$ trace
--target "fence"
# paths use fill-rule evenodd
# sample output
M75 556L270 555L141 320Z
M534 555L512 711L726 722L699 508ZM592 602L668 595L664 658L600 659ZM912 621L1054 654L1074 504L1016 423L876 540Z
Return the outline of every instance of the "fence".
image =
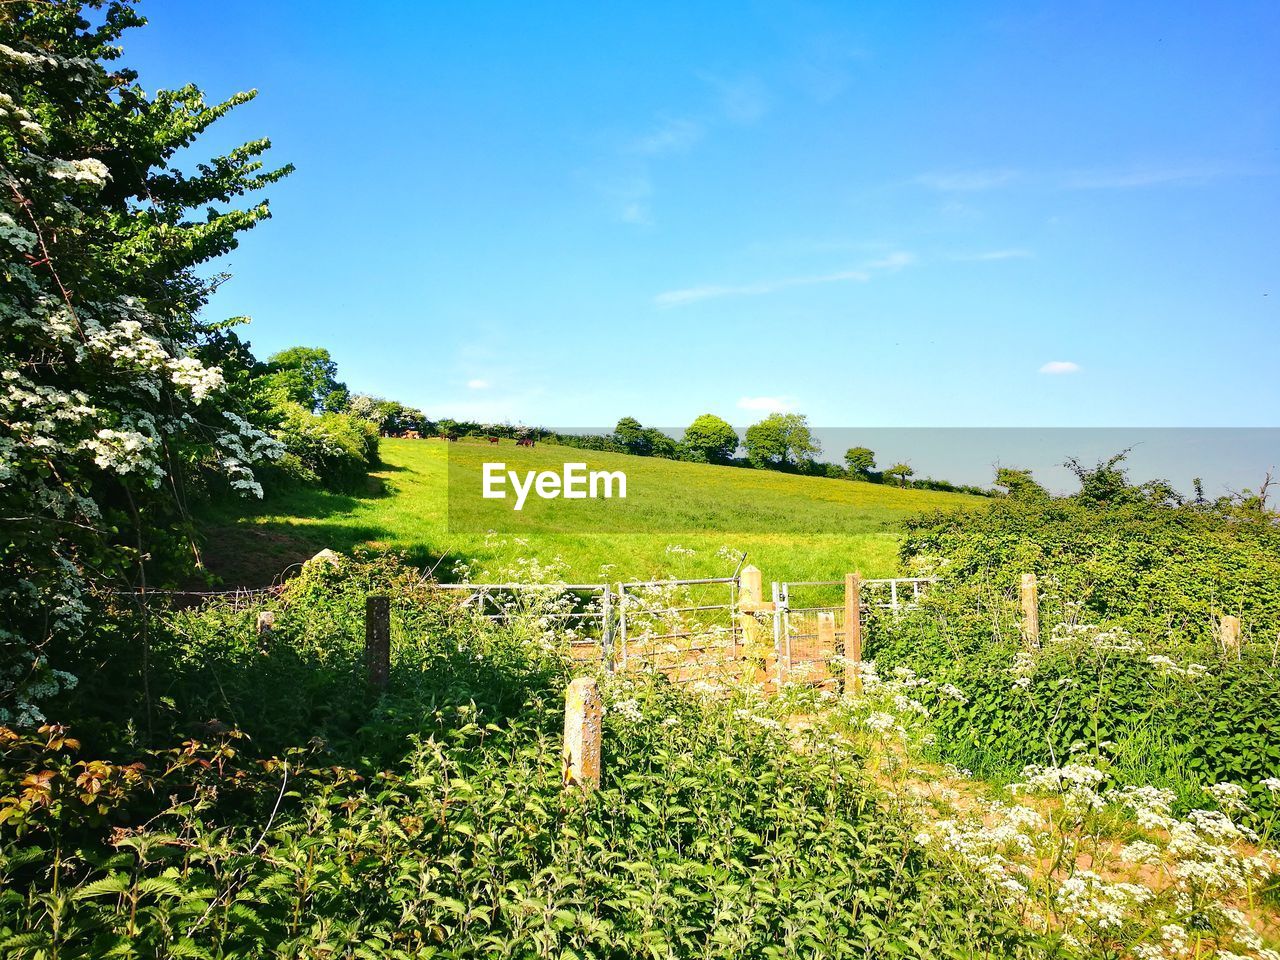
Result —
M742 648L742 635L736 619L738 577L620 583L616 648L605 652L606 663L615 669L665 672L676 683L736 673Z
M459 606L471 609L477 617L502 623L516 617L530 618L568 639L571 654L577 659L590 659L610 649L617 602L614 585L606 583L574 584L538 584L504 583L499 584L439 583L432 586L445 592L465 594Z
M578 661L600 660L609 671L648 671L662 673L675 683L751 679L771 689L789 681L829 685L838 678L835 663L861 660L860 636L863 612L880 608L896 614L914 604L934 580L927 578L862 579L853 573L841 581L773 581L766 602L760 570L748 565L730 577L594 583L428 583L425 587L458 597L457 607L491 622L531 622L568 644L571 656ZM366 613L370 674L382 683L391 645L406 641L384 598L371 598ZM223 592L150 591L128 594L136 600L186 606L217 597L243 610L282 592L280 585L266 589ZM258 632L269 631L275 623L273 613L259 614ZM849 630L851 611L858 610L856 630Z
M860 647L855 657L848 622L851 610L884 609L895 615L915 604L935 578L857 579L853 585L848 578L838 581L777 581L772 584L774 641L776 656L776 682L792 681L825 684L833 679L831 666L839 658L860 659Z
M516 617L529 618L568 638L572 657L581 660L600 658L609 669L657 670L666 674L681 683L718 670L725 671L739 658L740 630L734 616L738 581L736 577L579 584L436 584L439 590L465 595L458 606L470 609L479 617L500 623Z
M461 605L492 621L530 615L569 637L570 652L578 660L600 659L609 670L659 671L678 683L752 677L769 688L788 681L826 684L835 680L834 662L849 656L853 638L846 624L851 609L866 610L883 609L895 614L913 605L934 580L930 578L861 579L834 581L776 581L771 584L771 601L763 601L760 572L749 566L733 577L584 584L439 584L438 589L466 594ZM860 659L860 646L852 659Z

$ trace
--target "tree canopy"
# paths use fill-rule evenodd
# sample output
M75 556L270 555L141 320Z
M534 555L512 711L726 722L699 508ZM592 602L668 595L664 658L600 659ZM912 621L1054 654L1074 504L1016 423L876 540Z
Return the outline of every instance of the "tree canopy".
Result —
M712 414L708 413L699 416L685 430L683 444L686 450L692 457L714 463L724 463L732 457L738 446L739 440L737 433L728 422Z
M745 444L749 461L756 467L785 467L812 459L822 448L813 438L805 416L793 413L774 413L746 429Z
M850 447L844 455L845 462L850 472L856 476L866 478L875 470L875 455L872 450L864 446Z
M238 342L200 314L222 278L202 266L236 248L238 235L269 217L266 200L238 204L237 200L283 178L292 168L263 166L269 140L253 140L205 163L179 165L180 154L216 121L255 96L249 91L211 105L194 85L147 94L134 71L118 66L120 35L144 22L129 0L109 4L18 0L0 10L0 504L5 536L0 539L0 720L37 716L34 698L68 680L52 671L44 651L51 636L82 629L89 611L85 577L145 579L144 560L173 554L181 539L192 472L221 476L240 492L261 493L251 465L279 453L279 445L237 413L219 365L224 349Z
M298 346L274 354L267 361L266 389L278 395L279 399L294 402L313 412L336 412L345 408L351 396L345 384L337 380L337 366L327 349Z

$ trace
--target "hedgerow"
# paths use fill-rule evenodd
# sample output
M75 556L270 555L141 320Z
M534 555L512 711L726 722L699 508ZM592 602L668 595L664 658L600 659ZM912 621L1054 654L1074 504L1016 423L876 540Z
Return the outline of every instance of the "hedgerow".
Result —
M940 756L986 775L1015 778L1026 764L1055 763L1082 746L1109 754L1111 775L1131 783L1155 783L1175 789L1184 805L1202 801L1202 787L1224 781L1243 785L1264 810L1272 809L1272 795L1257 784L1280 773L1280 687L1277 682L1277 636L1280 629L1280 531L1271 515L1259 510L1167 504L1137 495L1102 504L1081 497L1005 499L971 515L937 514L913 520L903 554L915 567L936 571L941 581L919 609L900 618L876 617L867 653L883 667L904 666L963 689L968 702L937 702L934 719ZM1040 645L1026 645L1019 633L1018 582L1023 572L1035 572L1042 586ZM1217 625L1224 615L1240 616L1244 626L1241 650L1221 648Z

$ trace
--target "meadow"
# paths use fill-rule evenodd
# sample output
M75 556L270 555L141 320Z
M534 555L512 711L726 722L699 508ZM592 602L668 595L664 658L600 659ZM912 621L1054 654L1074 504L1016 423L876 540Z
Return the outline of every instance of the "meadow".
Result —
M443 580L453 579L455 563L466 562L477 580L486 572L536 561L542 576L574 582L644 578L659 575L694 577L732 575L743 553L769 575L800 580L835 579L854 568L871 577L895 575L904 517L931 509L986 506L984 498L766 471L575 450L544 444L531 449L487 442L389 439L381 443L382 466L372 474L367 492L354 496L301 486L270 492L268 499L244 514L240 503L205 518L207 567L227 586L260 586L325 547L347 552L358 546L399 551ZM512 470L548 469L567 460L585 461L591 469L624 470L628 477L628 498L596 501L531 500L518 515L500 501L478 501L480 463L500 459Z

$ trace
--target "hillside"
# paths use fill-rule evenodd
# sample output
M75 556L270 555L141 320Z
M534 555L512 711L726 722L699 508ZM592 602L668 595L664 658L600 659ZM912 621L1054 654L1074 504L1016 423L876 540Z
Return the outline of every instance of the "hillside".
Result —
M932 508L982 507L982 498L771 472L572 450L542 444L533 450L474 441L386 440L382 446L383 467L373 475L368 494L353 496L302 488L277 493L243 517L231 511L209 518L206 557L210 569L228 585L260 585L326 546L345 551L361 545L406 551L416 563L436 565L440 578L450 578L455 561L471 562L475 579L482 571L505 575L519 561L535 560L552 568L545 573L575 581L601 580L601 566L610 565L607 578L641 578L654 575L711 576L731 573L737 561L723 547L746 554L768 574L798 579L834 578L855 567L869 576L886 576L896 572L901 519ZM566 459L584 460L593 469L625 470L629 484L627 501L530 501L519 515L490 501L479 512L473 499L449 512L449 487L478 489L480 463L500 459L511 469L547 468Z

